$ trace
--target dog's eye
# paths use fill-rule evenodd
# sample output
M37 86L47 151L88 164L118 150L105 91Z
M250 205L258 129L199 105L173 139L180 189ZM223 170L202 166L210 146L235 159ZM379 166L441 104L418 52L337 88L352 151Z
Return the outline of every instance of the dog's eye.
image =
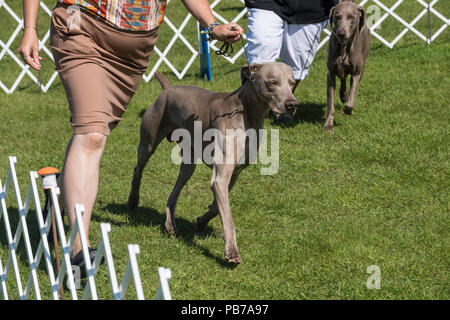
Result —
M275 80L271 79L273 80L269 80L265 81L265 85L268 92L272 92L276 91L276 90L279 85L279 81Z
M336 20L338 20L338 21L342 19L342 16L336 16Z
M294 80L290 80L289 83L290 86L294 86L296 83L296 81Z

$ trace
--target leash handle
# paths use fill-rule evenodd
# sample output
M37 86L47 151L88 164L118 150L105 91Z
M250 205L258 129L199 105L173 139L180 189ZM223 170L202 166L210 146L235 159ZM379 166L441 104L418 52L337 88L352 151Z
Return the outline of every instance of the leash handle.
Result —
M219 49L214 52L218 55L220 55L225 57L229 57L233 54L234 50L234 49L231 43L225 41ZM245 48L244 37L243 39L244 34L241 33L240 36L241 42L244 49L244 56L247 62L248 63L249 63L249 59ZM201 30L201 34L207 34L207 32ZM235 27L231 27L231 30L234 31L237 29ZM209 36L206 41L210 41L212 40Z
M234 51L232 44L228 42L224 42L221 47L217 50L214 52L218 55L221 55L225 57L229 57Z

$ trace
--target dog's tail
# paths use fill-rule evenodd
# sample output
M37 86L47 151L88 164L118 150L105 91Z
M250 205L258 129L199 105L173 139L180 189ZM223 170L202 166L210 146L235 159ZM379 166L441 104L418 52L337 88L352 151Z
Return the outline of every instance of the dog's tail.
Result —
M155 75L156 79L159 81L161 86L163 90L167 88L171 87L171 85L168 80L162 73L158 72L156 72Z

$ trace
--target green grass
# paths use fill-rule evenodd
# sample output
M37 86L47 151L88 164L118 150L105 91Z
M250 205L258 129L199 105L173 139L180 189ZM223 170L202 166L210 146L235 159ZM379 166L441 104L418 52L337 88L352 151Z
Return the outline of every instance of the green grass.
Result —
M207 236L196 235L193 230L195 218L205 212L212 199L209 183L211 171L205 165L200 165L180 196L176 214L178 238L167 237L163 231L165 204L177 177L178 167L169 160L173 145L164 140L147 167L143 178L140 207L135 215L127 214L126 206L136 154L141 113L161 92L156 81L141 84L123 120L110 136L101 163L99 192L92 219L91 242L98 244L100 223L107 222L113 226L110 238L117 271L120 279L126 266L126 244L137 243L141 250L138 260L146 298L153 298L157 287L157 267L162 266L172 269L171 291L174 299L450 299L449 258L449 173L450 33L447 29L430 47L409 32L391 51L374 38L364 78L358 91L354 116L336 115L334 132L323 132L326 98L326 49L319 50L309 75L296 92L299 108L296 120L285 126L279 126L268 117L265 128L280 130L280 171L274 176L259 175L260 165L251 166L243 172L231 194L231 206L237 230L237 241L243 260L237 268L228 268L224 262L220 219L212 220ZM41 95L29 79L24 79L13 95L0 94L0 177L4 183L8 167L7 156L14 155L18 158L17 168L23 198L29 183L28 172L48 165L61 167L67 142L71 135L68 110L63 88L58 79L48 93ZM213 54L212 58L214 82L210 83L198 79L198 60L182 81L176 79L164 65L161 69L173 84L190 84L218 91L233 91L239 84L239 68L245 63L243 57L233 66ZM381 268L381 290L368 290L366 268L375 264ZM12 60L0 61L0 81L12 83L18 74ZM99 297L112 298L106 267L101 267L97 278ZM399 15L410 15L409 22L420 10L413 0L397 8ZM387 21L378 32L391 40L403 29ZM0 222L0 256L4 265L8 254L4 226ZM172 1L167 11L179 17L174 22L178 27L184 13L177 1ZM18 248L23 282L27 277L26 254L22 244ZM50 297L43 263L38 275L45 296ZM179 67L190 57L175 50L170 58ZM223 15L234 16L239 10L239 1L230 1ZM11 196L8 206L14 229L17 224L16 204ZM35 216L31 210L28 221L33 241L37 242ZM446 16L450 16L450 4L440 0L435 7ZM44 62L43 78L49 77L54 68L48 57ZM13 275L8 280L10 298L17 297ZM0 38L4 42L11 30L0 24ZM168 42L169 28L161 29L161 46ZM426 15L416 26L426 35ZM20 1L6 1L20 13ZM196 36L194 31L185 33L190 40ZM132 289L126 297L134 298ZM337 103L337 110L342 110L342 104ZM6 15L0 8L0 17Z

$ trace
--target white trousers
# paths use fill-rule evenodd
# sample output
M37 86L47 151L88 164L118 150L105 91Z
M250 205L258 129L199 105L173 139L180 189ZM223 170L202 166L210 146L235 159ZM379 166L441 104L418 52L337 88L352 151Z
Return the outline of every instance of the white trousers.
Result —
M327 26L329 20L314 24L288 24L272 11L259 9L249 8L247 43L246 50L249 63L257 63L272 62L278 59L291 67L296 80L303 80L307 76L318 46L323 29Z

